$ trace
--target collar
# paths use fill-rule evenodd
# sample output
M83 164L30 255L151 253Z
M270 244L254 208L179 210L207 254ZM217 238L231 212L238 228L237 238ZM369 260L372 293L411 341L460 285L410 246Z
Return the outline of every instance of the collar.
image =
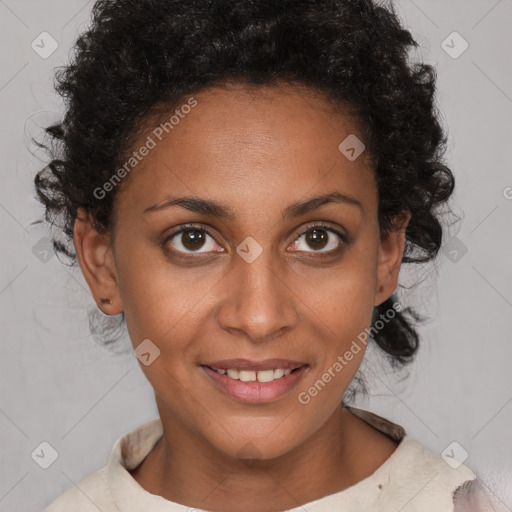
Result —
M452 510L451 494L462 483L475 478L475 474L463 464L455 471L438 455L429 451L408 435L403 427L369 411L345 405L347 409L375 428L399 443L392 455L370 476L347 489L311 502L307 504L308 512L328 512L340 509L340 505L348 510L366 510L379 505L381 511L394 510L414 499L418 501L414 496L419 495L419 507L406 509L417 512L429 512L433 510ZM150 452L163 434L163 428L160 418L156 418L121 436L115 443L108 460L107 471L110 489L114 500L119 510L123 512L138 512L145 509L154 512L190 512L191 508L170 501L148 492L139 485L129 472L137 467ZM302 506L287 512L304 512ZM419 489L424 490L419 494Z

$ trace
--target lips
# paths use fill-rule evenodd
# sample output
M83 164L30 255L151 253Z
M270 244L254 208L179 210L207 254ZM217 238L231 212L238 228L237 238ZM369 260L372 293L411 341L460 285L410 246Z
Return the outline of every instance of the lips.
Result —
M203 363L200 366L206 366L214 370L225 370L232 369L240 371L242 370L249 371L254 371L275 370L280 368L284 370L294 370L303 366L307 366L307 363L291 360L274 358L257 361L237 358L239 359L234 359L215 361Z
M279 399L288 393L295 387L308 371L309 365L303 362L281 359L269 359L258 361L243 359L231 359L227 360L210 362L199 365L205 373L218 389L239 401L255 404L257 403L272 402Z

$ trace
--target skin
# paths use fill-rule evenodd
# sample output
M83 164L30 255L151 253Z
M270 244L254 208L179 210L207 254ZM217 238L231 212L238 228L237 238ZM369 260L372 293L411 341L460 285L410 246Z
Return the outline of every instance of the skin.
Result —
M409 213L397 219L397 229L380 235L377 186L366 152L350 162L337 148L350 133L365 141L352 119L333 110L325 98L306 88L288 85L250 89L241 85L231 85L195 94L198 105L139 163L122 185L116 199L113 237L96 232L86 211L79 209L73 238L80 266L98 306L107 314L124 313L134 349L145 339L150 339L162 352L149 366L140 365L153 388L165 434L132 475L146 491L187 506L216 511L273 512L292 508L340 491L371 475L395 450L398 444L342 407L341 399L364 357L363 349L306 406L299 402L297 394L310 388L370 323L373 308L388 298L396 289ZM250 359L283 358L308 363L309 369L296 387L273 403L245 404L217 389L199 365L204 362L241 357ZM168 195L210 198L231 207L235 217L229 221L176 206L143 215L143 211ZM351 196L361 203L362 210L352 204L331 202L299 217L283 220L281 213L288 204L336 190ZM186 233L164 241L187 222L197 223L213 232L194 252ZM328 229L319 228L329 241L325 247L313 245L307 235L297 236L310 223L324 222L348 237L348 244ZM253 263L246 262L235 250L250 235L263 249ZM154 126L142 131L133 148L143 145ZM112 305L100 304L101 297L110 297ZM318 253L332 254L322 260ZM334 253L341 243L342 253Z

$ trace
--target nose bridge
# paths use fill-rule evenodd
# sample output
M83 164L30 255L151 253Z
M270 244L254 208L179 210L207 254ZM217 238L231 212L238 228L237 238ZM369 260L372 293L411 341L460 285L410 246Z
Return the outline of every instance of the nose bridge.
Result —
M224 329L241 331L253 341L267 341L271 338L290 329L296 317L292 301L293 294L287 291L282 272L282 266L273 261L272 250L255 244L254 240L246 240L240 244L236 251L239 255L232 270L230 289L233 290L219 310L219 322Z

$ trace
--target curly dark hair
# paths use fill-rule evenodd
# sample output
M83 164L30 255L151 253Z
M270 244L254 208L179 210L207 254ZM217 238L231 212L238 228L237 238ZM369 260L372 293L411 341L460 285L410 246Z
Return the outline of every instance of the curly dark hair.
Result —
M114 200L120 186L100 200L94 193L126 158L142 123L179 105L185 96L230 82L258 86L281 83L300 84L322 93L337 108L351 112L364 131L366 149L371 158L378 186L379 201L378 218L382 233L394 228L393 219L404 210L410 212L403 263L423 263L433 260L440 249L443 233L438 207L447 202L453 191L455 179L443 159L447 138L440 124L434 100L436 69L424 63L409 63L409 48L418 47L410 32L403 28L392 4L382 6L367 0L98 0L93 7L91 26L76 40L72 63L57 70L55 87L67 104L63 121L47 128L51 162L34 177L37 197L45 205L45 218L65 235L64 241L53 238L54 249L70 258L73 266L77 259L71 244L77 209L82 206L91 213L98 232L112 233ZM401 309L372 336L394 367L409 363L417 352L419 339L414 323L424 320L410 307ZM372 324L396 303L396 293L375 309Z

